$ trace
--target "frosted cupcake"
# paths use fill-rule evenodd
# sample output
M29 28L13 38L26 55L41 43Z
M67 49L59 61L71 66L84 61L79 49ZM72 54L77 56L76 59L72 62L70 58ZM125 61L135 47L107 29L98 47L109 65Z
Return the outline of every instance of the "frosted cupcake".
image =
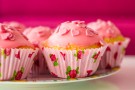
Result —
M47 40L42 42L41 46L43 47L42 50L43 53L46 59L47 63L49 69L51 74L58 77L70 79L70 78L74 78L90 76L91 75L96 71L100 61L101 57L103 54L106 48L106 46L104 46L104 44L103 40L99 37L97 33L89 28L87 28L85 22L83 21L74 21L68 22L70 21L66 22L65 22L59 25L55 31Z
M29 71L30 71L33 64L33 59L36 55L38 51L38 50L34 48L34 46L25 39L19 32L20 31L18 31L13 27L7 26L9 25L0 24L0 53L1 51L0 58L0 80L18 80L26 78L29 73Z
M97 31L99 35L100 36L101 36L108 45L108 46L104 55L102 58L101 63L100 61L99 69L111 69L111 68L120 66L120 65L125 54L125 50L128 45L129 41L130 41L129 38L124 37L121 33L119 29L110 21L97 20L96 22L92 22L87 25L89 28L93 28L92 29Z
M26 27L22 24L18 22L14 21L10 21L12 22L4 22L3 24L11 26L15 28L17 28L15 29L22 33L25 29Z
M52 31L51 28L42 26L38 26L38 27L31 28L27 28L23 33L34 46L39 47L40 42L44 40L48 39L48 38L51 34ZM37 57L32 68L32 74L36 75L39 74L44 74L48 72L47 66L42 53L40 49Z

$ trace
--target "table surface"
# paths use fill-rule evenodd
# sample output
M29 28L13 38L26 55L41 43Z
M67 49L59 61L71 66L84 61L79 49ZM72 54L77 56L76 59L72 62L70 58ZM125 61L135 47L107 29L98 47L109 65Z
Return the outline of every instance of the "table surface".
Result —
M135 90L135 56L126 56L123 61L122 64L120 71L114 75L104 78L95 80L79 82L72 83L58 84L38 85L37 86L33 85L27 85L26 87L19 85L4 85L6 86L0 85L0 90L8 90L6 89L15 90L31 90L29 89L36 90L64 90L62 89L67 90Z

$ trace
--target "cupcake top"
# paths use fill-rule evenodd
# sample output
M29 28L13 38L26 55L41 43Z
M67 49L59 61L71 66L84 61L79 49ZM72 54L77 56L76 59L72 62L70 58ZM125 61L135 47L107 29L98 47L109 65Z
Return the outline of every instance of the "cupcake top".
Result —
M101 47L103 44L104 46L104 44L103 40L99 37L97 33L91 29L87 27L84 21L70 21L72 22L66 21L68 22L65 22L61 24L57 27L55 31L46 41L42 42L42 45L46 47L51 47L59 49L80 49L95 48Z
M95 22L92 22L87 25L88 27L93 29L93 30L97 31L100 36L107 42L121 41L125 40L124 39L119 29L110 21L104 21L99 19Z
M3 24L0 23L0 48L33 48L33 46L30 42L29 43L26 39L16 28Z
M23 33L28 39L31 43L37 46L39 45L41 41L45 40L50 36L52 31L49 27L39 26L37 27L31 28L27 28Z
M25 26L24 25L20 23L15 21L10 21L12 22L4 22L4 24L11 26L15 28L20 32L22 33L25 29Z

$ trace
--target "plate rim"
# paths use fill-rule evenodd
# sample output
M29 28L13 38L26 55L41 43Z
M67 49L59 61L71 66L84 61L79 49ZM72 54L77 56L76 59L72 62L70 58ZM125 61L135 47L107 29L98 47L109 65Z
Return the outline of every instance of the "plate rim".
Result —
M119 71L120 71L120 67L116 67L118 68L114 68L105 73L97 74L95 74L89 77L74 79L68 80L64 79L56 80L50 80L36 81L29 81L25 80L15 81L0 81L0 84L19 84L23 85L32 84L62 84L60 83L64 84L62 83L68 83L79 82L93 80L103 78L114 75L115 74Z

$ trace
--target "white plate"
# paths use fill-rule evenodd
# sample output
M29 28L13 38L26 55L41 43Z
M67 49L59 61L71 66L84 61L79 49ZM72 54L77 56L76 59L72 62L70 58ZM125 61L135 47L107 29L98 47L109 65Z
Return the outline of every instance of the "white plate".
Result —
M116 87L110 84L109 83L109 82L102 81L98 80L94 80L97 79L107 77L114 74L119 71L120 68L115 68L111 70L101 71L99 71L95 74L89 77L83 78L74 79L68 80L67 79L55 78L50 75L33 76L29 76L26 80L16 81L1 81L0 84L0 90L84 90L82 89L89 90L100 90L104 85L105 90L117 90ZM82 81L89 81L87 82L80 82ZM75 83L70 83L72 82L77 82Z
M120 68L112 68L114 69L101 71L95 72L97 73L89 77L74 79L70 79L70 80L59 78L52 77L51 75L42 75L38 76L40 75L36 76L30 75L27 79L18 81L2 81L1 80L0 85L3 84L13 84L11 85L16 84L14 85L23 84L27 85L30 84L34 84L32 85L39 84L59 84L57 83L61 84L59 83L65 83L78 82L92 80L106 77L114 74L118 71L119 71Z

